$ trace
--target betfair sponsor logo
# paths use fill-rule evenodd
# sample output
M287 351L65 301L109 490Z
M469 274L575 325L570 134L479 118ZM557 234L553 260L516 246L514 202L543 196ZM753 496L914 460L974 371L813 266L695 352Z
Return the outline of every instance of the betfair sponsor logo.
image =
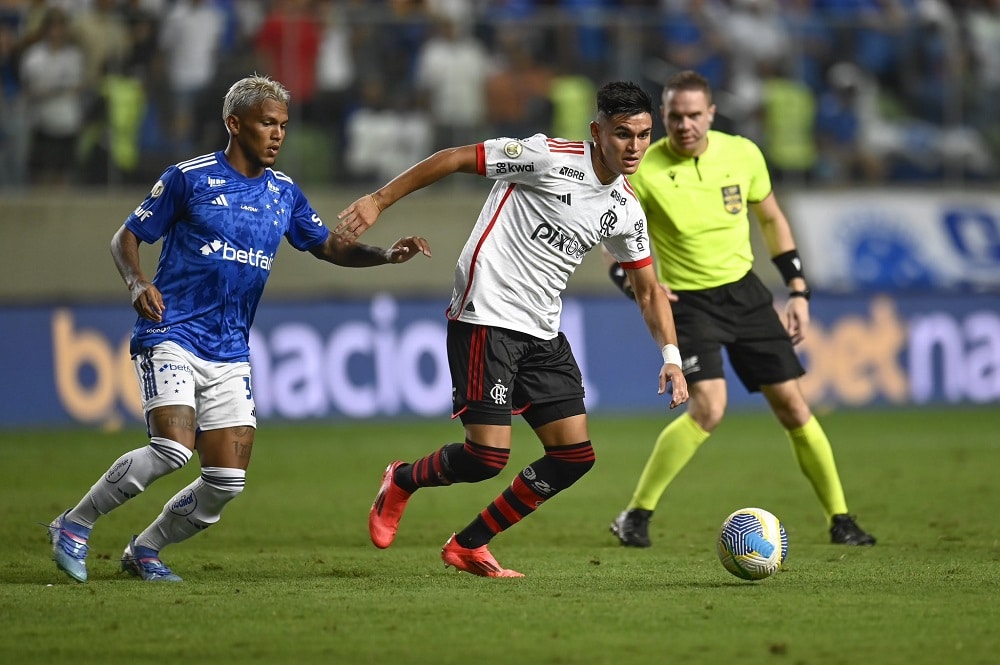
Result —
M215 239L211 243L207 243L199 249L204 256L215 255L226 261L232 261L267 271L270 271L273 262L274 254L265 254L263 250L251 248L248 250L238 249L230 246L225 242Z

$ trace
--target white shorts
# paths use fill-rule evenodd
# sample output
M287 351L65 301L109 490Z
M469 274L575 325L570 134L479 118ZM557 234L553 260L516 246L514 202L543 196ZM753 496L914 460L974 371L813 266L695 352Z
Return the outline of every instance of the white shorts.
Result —
M173 342L164 342L144 351L132 358L138 380L144 413L148 415L152 409L170 405L187 405L195 409L197 426L201 431L240 426L256 427L255 406L251 389L251 370L248 362L211 362L202 359Z

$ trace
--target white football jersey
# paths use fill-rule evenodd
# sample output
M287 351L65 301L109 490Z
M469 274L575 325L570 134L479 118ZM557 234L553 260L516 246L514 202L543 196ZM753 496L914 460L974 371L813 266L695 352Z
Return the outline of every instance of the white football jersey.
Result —
M606 186L599 181L591 164L592 143L551 138L540 133L525 139L496 138L477 145L479 173L496 181L456 265L454 289L447 318L519 331L543 339L552 339L558 334L562 304L560 295L586 254L603 242L611 254L626 268L639 268L652 262L645 215L630 185L622 175Z

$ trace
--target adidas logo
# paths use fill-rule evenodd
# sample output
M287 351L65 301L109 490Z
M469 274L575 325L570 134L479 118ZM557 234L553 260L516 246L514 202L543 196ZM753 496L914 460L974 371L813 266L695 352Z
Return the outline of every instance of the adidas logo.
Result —
M470 312L474 312L476 311L474 305L472 301L469 301L467 305L465 306L464 310Z
M226 207L230 206L225 196L221 194L210 202L214 205Z
M571 193L563 194L555 196L560 201L566 204L571 206Z

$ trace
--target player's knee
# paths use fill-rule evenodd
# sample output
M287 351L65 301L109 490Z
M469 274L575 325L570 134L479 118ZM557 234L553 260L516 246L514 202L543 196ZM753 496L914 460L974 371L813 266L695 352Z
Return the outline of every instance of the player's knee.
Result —
M480 482L498 476L509 460L510 453L508 449L496 448L485 446L467 440L464 444L450 444L444 448L444 461L454 482L464 482L469 483Z
M245 470L216 467L203 467L201 477L201 484L197 491L198 510L204 510L205 518L214 516L216 520L226 504L236 498L245 488Z
M595 452L590 441L577 444L547 449L545 455L539 463L546 463L550 482L557 491L567 488L576 482L592 469L596 460Z
M596 461L596 456L590 441L584 443L569 447L569 456L560 460L565 469L564 472L566 479L574 483L581 478L592 469Z
M180 443L166 438L153 436L150 440L147 449L163 469L164 474L182 468L191 458L193 454L192 451Z

